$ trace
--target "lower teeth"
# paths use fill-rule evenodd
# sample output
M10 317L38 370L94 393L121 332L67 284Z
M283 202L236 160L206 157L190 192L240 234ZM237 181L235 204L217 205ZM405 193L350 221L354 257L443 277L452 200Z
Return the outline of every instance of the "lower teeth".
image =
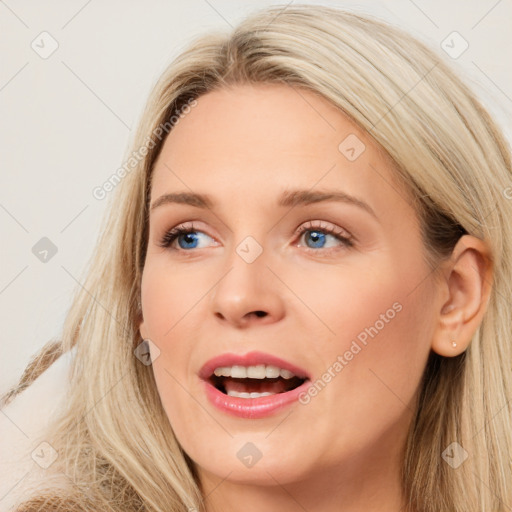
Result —
M265 392L262 393L254 392L249 393L245 392L237 392L231 390L227 392L227 395L235 397L244 398L257 398L265 396L269 396L277 393Z

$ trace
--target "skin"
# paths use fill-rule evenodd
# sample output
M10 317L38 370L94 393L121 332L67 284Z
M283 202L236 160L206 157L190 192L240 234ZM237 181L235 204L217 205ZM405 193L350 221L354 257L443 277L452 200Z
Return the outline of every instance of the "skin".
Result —
M207 93L171 131L155 164L150 204L164 194L177 191L207 193L217 202L210 210L182 204L165 204L151 211L149 241L142 283L142 336L151 340L160 350L152 365L161 401L179 442L195 464L206 499L207 512L244 510L317 511L398 511L403 504L399 479L400 455L413 414L414 401L430 350L450 358L465 350L482 318L489 295L490 270L487 247L479 240L466 234L458 243L451 257L434 272L425 261L417 216L405 191L394 182L393 164L373 140L326 100L311 92L295 90L288 86L267 84L254 86L242 85ZM270 353L306 369L318 380L330 368L335 377L305 405L297 402L265 419L239 419L215 408L208 401L197 373L206 360L226 352L244 353L254 350ZM376 217L358 206L333 201L279 208L276 199L284 189L341 190L368 203ZM376 325L382 314L389 320L338 373L332 367L365 329ZM197 242L179 236L168 249L158 245L167 230L192 220ZM351 133L367 146L357 159L350 162L337 146ZM250 264L235 249L249 235L261 245L262 253ZM249 469L237 458L237 453L248 441L257 446L263 457ZM355 238L352 248L328 234L315 240L319 227L334 228ZM390 320L385 314L397 302L402 308ZM297 236L296 230L304 224L311 230Z

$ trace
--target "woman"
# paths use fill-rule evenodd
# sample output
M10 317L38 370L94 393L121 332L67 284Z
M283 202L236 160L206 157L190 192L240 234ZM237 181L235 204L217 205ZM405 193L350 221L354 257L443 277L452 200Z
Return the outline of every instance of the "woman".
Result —
M509 149L494 122L475 97L438 56L410 36L375 19L325 7L297 6L267 8L243 21L229 36L218 34L197 39L164 73L151 95L130 152L134 162L96 194L111 192L110 212L87 277L66 320L62 343L45 347L34 364L44 370L61 354L75 349L65 407L44 438L59 455L46 474L62 476L61 483L28 499L17 510L73 510L229 511L233 510L410 511L505 511L512 507L510 402L512 238L510 190L512 177ZM34 376L21 378L20 391Z

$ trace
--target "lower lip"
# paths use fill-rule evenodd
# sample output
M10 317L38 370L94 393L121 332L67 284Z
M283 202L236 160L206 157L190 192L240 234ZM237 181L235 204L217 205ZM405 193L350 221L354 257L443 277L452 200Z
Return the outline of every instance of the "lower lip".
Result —
M296 388L287 392L256 398L245 398L233 397L223 393L216 388L208 381L204 381L206 394L210 402L216 407L222 411L238 417L249 419L256 419L270 416L296 401L298 401L300 395L307 390L311 382L307 380Z

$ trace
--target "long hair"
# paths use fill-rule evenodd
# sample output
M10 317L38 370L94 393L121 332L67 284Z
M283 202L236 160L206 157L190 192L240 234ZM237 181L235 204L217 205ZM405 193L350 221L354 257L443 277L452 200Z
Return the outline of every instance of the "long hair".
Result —
M163 73L151 93L127 155L136 160L117 175L118 182L109 196L108 208L95 249L65 320L61 343L45 345L19 383L18 390L23 389L60 354L75 348L67 405L48 432L48 441L60 454L54 466L70 477L70 491L54 490L28 501L19 510L73 510L88 510L178 512L204 509L204 501L193 463L179 445L160 401L151 366L143 364L134 354L141 341L138 329L142 314L138 303L148 237L148 203L153 166L168 132L205 92L236 84L278 83L320 94L371 135L395 163L396 176L412 194L421 225L426 257L433 271L448 257L462 233L472 234L489 244L495 277L486 313L467 350L459 357L447 358L430 353L403 457L402 477L404 497L411 512L502 512L512 507L511 440L512 282L512 202L510 150L498 127L473 93L439 55L403 31L371 17L328 7L304 5L268 7L247 17L230 33L216 32L194 39ZM468 459L456 470L442 459L442 452L454 441L467 451ZM17 394L14 388L4 402Z

